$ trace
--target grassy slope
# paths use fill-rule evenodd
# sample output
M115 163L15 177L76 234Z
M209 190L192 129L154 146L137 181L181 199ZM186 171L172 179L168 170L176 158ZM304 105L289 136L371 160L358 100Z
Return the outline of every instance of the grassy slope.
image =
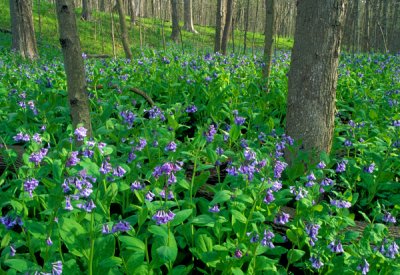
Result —
M102 13L95 13L93 16L94 20L90 22L85 22L78 19L78 25L83 51L87 53L96 54L107 54L112 55L111 14ZM59 52L57 23L55 12L55 7L51 4L42 1L40 9L41 19L41 31L39 31L39 11L37 1L34 1L34 19L35 29L39 46L42 51L48 52L48 48L55 53ZM142 47L149 48L163 49L163 32L165 36L166 47L171 47L173 44L169 38L171 31L171 26L169 22L164 23L158 20L143 18L141 22L142 26ZM183 44L173 45L187 51L212 51L214 34L214 28L210 27L206 27L196 26L196 30L200 33L197 35L183 31L182 30ZM0 29L10 29L10 18L8 1L0 0ZM140 38L138 25L133 26L129 24L130 28L130 41L134 52L140 53ZM117 55L123 56L123 49L119 39L118 15L114 15L116 49ZM243 32L239 31L235 31L235 52L243 51ZM262 51L264 36L259 33L254 33L254 51ZM0 47L10 48L11 40L11 35L0 32ZM292 45L294 41L286 39L278 39L277 47L281 49L289 49ZM247 40L248 53L252 53L253 37L253 33L248 33ZM77 18L79 18L80 8L76 10ZM230 52L232 49L232 42L230 45Z

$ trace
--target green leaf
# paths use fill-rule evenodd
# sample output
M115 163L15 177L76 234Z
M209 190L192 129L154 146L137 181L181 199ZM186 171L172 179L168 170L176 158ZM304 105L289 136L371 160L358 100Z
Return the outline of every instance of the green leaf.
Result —
M213 205L221 203L227 201L231 198L232 193L228 190L223 190L219 191L215 194L213 199L210 203L210 205Z
M26 260L20 259L9 259L4 261L4 264L8 266L13 269L17 270L19 272L24 272L29 271L32 267L36 266L31 262Z
M59 159L55 159L57 160L53 160L52 168L53 174L53 178L56 183L61 184L62 182L63 177L62 176L63 169L61 160Z
M83 244L85 244L85 235L87 235L87 231L78 223L72 219L62 217L59 221L60 229L60 234L62 239L67 247L70 251L72 253L77 256L81 257L83 256L82 251L83 253L84 248Z
M264 256L257 256L256 258L256 262L255 267L256 265L255 271L263 271L267 270L272 271L276 271L276 269L275 264L276 266L276 261Z
M171 226L175 226L180 224L187 219L191 214L192 216L193 210L191 209L184 209L186 210L182 210L176 213L174 218L170 223Z
M305 255L305 251L296 249L292 249L288 252L287 256L289 263L294 263L298 261Z
M145 245L143 241L135 237L129 236L118 236L118 238L122 244L122 246L128 249L136 250L140 251L144 251L145 249Z
M164 238L168 238L168 233L167 228L163 226L151 225L148 230L148 231L152 233L156 236L159 236Z
M115 249L115 240L114 235L110 234L111 235L107 235L99 237L95 239L94 250L94 269L97 274L100 274L106 266L102 265L103 259L108 259L113 258Z
M186 190L189 190L190 188L189 182L187 180L183 179L179 180L177 184L181 187Z
M206 226L213 227L215 222L215 221L211 216L206 214L202 214L202 215L197 216L192 219L191 222L192 224L200 226Z
M90 158L85 158L79 162L79 165L85 169L87 171L88 175L91 175L97 178L100 177L100 174L98 165L96 163L92 162Z
M159 257L165 262L174 262L177 256L177 250L174 249L168 246L162 246L158 248L157 249L157 253L158 257Z
M213 248L213 241L211 237L210 237L206 234L199 234L201 235L197 235L195 239L196 248L197 248L202 252L211 252Z
M234 218L238 221L245 224L247 222L247 218L240 212L234 209L232 211L231 209L232 217Z

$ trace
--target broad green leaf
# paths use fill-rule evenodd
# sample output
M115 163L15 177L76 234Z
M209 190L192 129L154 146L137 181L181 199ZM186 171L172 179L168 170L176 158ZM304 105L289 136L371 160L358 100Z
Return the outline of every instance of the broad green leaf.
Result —
M294 263L301 259L304 256L305 252L306 251L296 249L292 249L288 252L287 256L289 263Z
M145 249L145 245L143 241L135 237L129 236L118 236L118 238L122 244L122 246L127 248L128 249L136 250L140 251L144 251Z
M174 218L170 223L171 226L175 226L180 224L192 215L193 211L192 209L184 209L186 210L182 210L178 212L177 212Z
M215 194L213 199L210 203L210 205L220 204L221 203L227 201L231 198L232 193L228 190L223 190L219 191Z
M191 222L192 224L200 226L206 226L213 227L215 222L215 220L211 216L206 214L202 214L202 215L197 216L192 219Z
M238 221L242 223L246 223L247 222L247 218L240 212L234 209L232 211L231 209L232 217L234 218Z

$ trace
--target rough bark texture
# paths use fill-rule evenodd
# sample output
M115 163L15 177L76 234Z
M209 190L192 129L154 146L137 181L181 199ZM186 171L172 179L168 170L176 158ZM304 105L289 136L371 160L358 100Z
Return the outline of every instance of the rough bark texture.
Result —
M221 43L221 50L222 54L226 55L227 51L227 49L228 41L231 29L232 20L233 14L233 8L234 0L227 0L226 13L225 24L222 38Z
M295 34L289 74L289 80L286 121L287 133L294 139L302 142L302 148L306 151L318 153L322 151L329 152L331 148L333 135L338 61L340 50L341 36L347 0L328 0L324 1L312 0L303 0L298 2Z
M83 58L82 57L82 52L76 24L75 11L73 0L56 0L56 6L60 37L60 42L63 54L65 68L67 79L68 97L71 110L71 115L73 127L76 128L78 124L81 124L88 130L87 135L92 137L92 133L89 104L86 89L86 82Z
M38 54L35 35L33 22L32 9L32 0L10 0L11 29L12 33L12 49L19 53L24 58L30 59L32 60L38 58Z
M185 30L193 33L197 33L197 32L194 28L193 24L192 5L192 0L184 0L184 28Z
M216 23L215 33L214 48L214 52L220 52L221 50L221 42L223 26L223 15L224 7L223 5L224 1L222 0L217 0Z
M265 65L263 68L263 77L266 79L267 83L270 75L271 67L271 63L273 52L274 35L275 25L275 0L265 0L266 16L265 30L264 51L264 61Z
M128 59L132 59L132 54L129 43L128 37L128 33L126 24L125 19L125 15L124 13L122 0L116 0L118 12L119 14L119 19L120 25L121 39L126 57Z
M128 5L129 14L130 18L130 22L134 24L136 20L135 1L133 0L129 0Z
M171 0L171 7L172 25L172 30L171 39L176 42L178 42L179 38L179 23L178 4L178 0Z
M82 14L81 16L82 20L89 21L91 20L91 13L90 0L82 0Z

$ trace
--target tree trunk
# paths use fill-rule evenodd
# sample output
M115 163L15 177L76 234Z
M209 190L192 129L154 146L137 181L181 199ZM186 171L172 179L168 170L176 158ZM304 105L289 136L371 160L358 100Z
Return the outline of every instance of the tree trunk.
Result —
M172 31L171 38L174 42L178 42L179 38L179 23L178 4L178 0L171 0L171 7L172 25Z
M270 76L272 56L273 54L273 47L275 31L275 0L265 0L266 16L265 30L264 53L264 61L265 65L263 68L263 76L265 79L267 83L267 88L268 86L269 78Z
M86 21L90 21L91 19L91 13L90 0L82 0L82 12L81 19Z
M90 110L86 88L86 82L84 65L79 37L77 31L74 5L73 0L56 0L56 6L60 37L60 42L63 54L65 71L66 71L67 81L68 97L71 110L70 111L71 114L73 127L76 128L78 124L82 124L87 130L87 134L90 138L92 136L92 132L90 114Z
M198 32L194 29L193 23L192 6L192 0L184 0L184 29L189 32L196 33Z
M24 58L32 60L38 58L38 52L37 48L33 22L32 9L32 0L10 0L11 32L12 30L12 49L20 54Z
M310 155L311 159L318 157L320 152L324 151L329 153L331 149L333 136L338 61L340 52L341 34L348 0L328 0L324 1L312 0L303 0L298 2L295 33L289 74L286 125L287 134L296 140L302 142L301 148L310 153L317 153L317 155ZM290 163L292 156L287 156Z
M101 12L105 12L106 11L105 4L105 0L100 0L100 10Z
M126 58L128 59L132 59L132 51L131 53L128 37L128 33L125 18L122 0L117 0L116 2L119 15L120 29L121 34L121 38L125 54Z
M227 51L227 47L229 38L229 33L230 35L232 21L233 13L233 6L234 0L227 0L226 14L225 23L223 34L221 42L221 51L223 55L226 55Z
M128 3L129 10L130 22L133 24L135 24L136 16L135 1L133 0L129 0Z
M215 37L214 44L214 52L220 52L221 50L221 43L222 33L223 27L222 29L223 22L223 18L224 4L223 6L224 1L222 0L217 0L216 17Z
M247 0L246 5L245 13L244 32L243 49L243 53L246 54L247 46L247 35L249 24L249 18L250 0Z

